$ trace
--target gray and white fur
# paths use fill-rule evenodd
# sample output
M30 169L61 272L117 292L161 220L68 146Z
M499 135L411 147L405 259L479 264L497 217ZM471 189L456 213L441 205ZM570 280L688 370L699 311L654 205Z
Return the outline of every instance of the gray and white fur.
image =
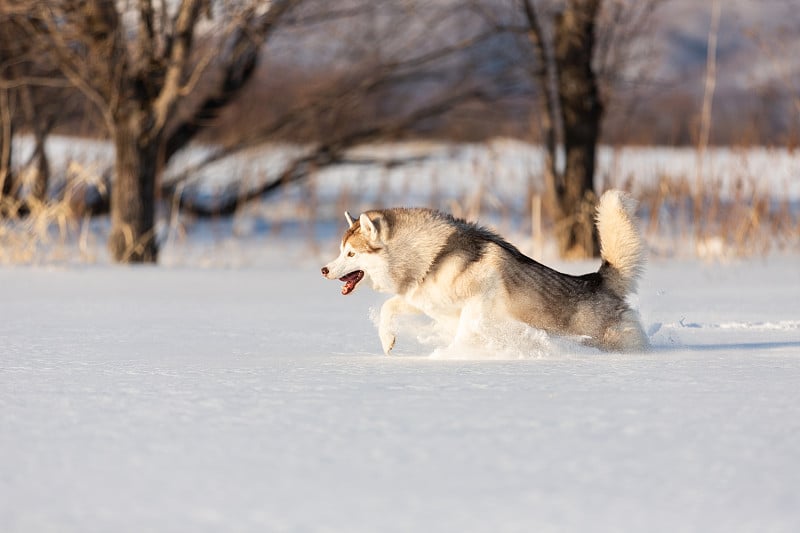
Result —
M560 273L530 258L492 231L441 212L422 208L399 208L368 211L355 220L346 213L349 226L343 237L339 257L321 269L325 278L344 280L343 295L352 292L366 272L377 290L394 294L381 308L379 334L384 351L388 354L395 344L394 322L397 315L407 313L424 313L437 321L455 326L455 342L471 335L482 320L513 319L553 334L581 337L587 343L609 351L630 351L646 349L648 343L636 313L626 302L626 297L636 291L636 281L643 269L643 245L634 220L635 202L621 191L608 191L599 200L597 212L597 225L601 243L602 264L597 272L576 276Z

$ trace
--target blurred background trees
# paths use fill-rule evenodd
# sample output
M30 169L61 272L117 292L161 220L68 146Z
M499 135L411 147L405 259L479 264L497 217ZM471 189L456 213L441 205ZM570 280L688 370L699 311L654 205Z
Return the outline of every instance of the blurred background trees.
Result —
M34 44L55 66L60 74L93 106L114 146L115 159L114 176L110 197L111 230L109 246L113 259L120 262L155 262L157 257L155 226L156 184L163 169L173 154L186 145L215 113L229 102L251 76L261 47L277 21L293 2L270 2L265 8L258 2L231 7L232 3L221 3L216 7L203 0L187 0L174 4L144 0L133 2L116 2L107 0L6 3L8 22L18 33L17 41ZM210 77L213 71L217 75L202 102L181 109L179 104L190 99L201 79ZM204 21L214 28L213 32L199 29Z
M444 139L456 142L481 142L497 137L515 137L545 147L544 168L531 169L544 195L562 256L587 257L598 253L592 218L597 184L595 162L598 143L692 145L697 142L709 13L689 0L337 0L218 1L214 0L44 0L37 2L0 0L0 215L17 217L71 189L53 184L45 141L49 132L110 140L114 144L115 162L93 194L81 193L70 201L79 213L111 213L109 244L113 259L122 262L156 261L159 247L155 230L159 201L199 216L223 216L320 168L352 162L352 149L367 143L414 139ZM785 143L799 132L794 68L782 63L773 76L747 69L759 79L748 90L740 78L719 80L709 132L710 143ZM719 43L719 71L750 61L754 49L781 58L791 56L791 41L774 39L776 21L741 0L722 19ZM211 199L196 193L191 180L204 165L275 142L296 146L285 166L258 183L244 186L236 179ZM209 147L201 158L177 173L166 173L171 162L190 142ZM33 136L35 148L23 161L15 152L13 138L20 133Z

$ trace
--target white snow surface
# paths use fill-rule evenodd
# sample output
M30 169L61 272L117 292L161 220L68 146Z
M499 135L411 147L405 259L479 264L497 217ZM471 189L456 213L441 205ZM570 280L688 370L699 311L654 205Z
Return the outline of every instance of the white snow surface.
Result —
M77 268L3 268L0 273L0 527L3 532L289 531L293 532L502 531L796 532L800 530L800 277L795 256L720 265L659 260L648 267L636 301L654 346L648 354L605 354L531 330L495 339L504 349L473 347L467 360L431 359L432 346L423 342L427 324L410 322L400 333L395 356L383 356L370 313L384 298L365 286L344 298L337 283L322 279L315 261L238 269L81 267ZM554 265L577 273L596 265Z

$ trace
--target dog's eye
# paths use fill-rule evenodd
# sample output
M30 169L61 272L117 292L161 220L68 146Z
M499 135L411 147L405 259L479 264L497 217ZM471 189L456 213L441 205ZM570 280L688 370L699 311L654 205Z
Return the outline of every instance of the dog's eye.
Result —
M349 251L351 252L348 252L347 257L354 257L355 253L353 251Z

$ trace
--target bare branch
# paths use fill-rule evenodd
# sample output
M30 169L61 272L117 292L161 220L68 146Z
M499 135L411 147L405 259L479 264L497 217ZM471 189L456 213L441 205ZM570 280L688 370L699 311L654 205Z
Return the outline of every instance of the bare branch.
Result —
M180 96L180 89L189 59L195 26L201 11L203 0L183 0L176 15L172 35L173 39L163 85L159 94L153 103L154 117L153 125L151 129L154 133L161 131L172 112Z
M69 81L52 77L30 76L22 76L11 79L0 79L0 89L14 89L26 86L34 86L58 88L72 87L74 85Z
M58 68L70 83L78 89L89 101L93 103L103 118L109 131L113 131L114 125L114 120L108 105L108 94L103 92L108 90L110 80L100 80L82 67L82 61L75 52L58 25L56 20L65 20L69 17L64 11L54 12L51 6L39 5L36 12L37 20L43 27L44 33L37 28L30 19L26 18L21 19L21 24L26 28L30 35L43 35L46 49L55 55Z
M155 40L154 15L152 0L140 0L139 5L139 43L138 48L141 55L141 61L144 67L151 65L155 62L156 46Z
M405 131L424 120L437 117L452 109L456 105L472 100L484 99L485 95L477 89L468 89L447 95L414 111L401 119L359 129L320 144L310 152L295 159L276 177L253 189L240 191L234 186L218 197L211 205L195 202L184 187L178 204L181 209L198 216L221 216L233 214L238 206L257 199L286 185L301 180L314 170L343 163L345 152L354 146L375 140L389 138ZM166 196L175 195L179 185L190 175L194 175L200 169L196 166L169 183L171 184L161 192ZM229 155L239 150L252 147L256 144L252 142L230 148L224 155ZM223 152L217 152L214 160L221 159Z
M273 2L266 13L258 16L256 7L245 12L240 19L241 25L232 25L231 28L238 26L239 31L235 32L232 43L223 64L224 76L219 88L198 107L191 118L178 125L166 141L165 152L165 159L168 160L195 137L211 119L215 118L221 109L228 105L252 76L257 64L260 48L269 37L278 22L299 0L285 0L280 2ZM255 21L248 26L246 21Z

